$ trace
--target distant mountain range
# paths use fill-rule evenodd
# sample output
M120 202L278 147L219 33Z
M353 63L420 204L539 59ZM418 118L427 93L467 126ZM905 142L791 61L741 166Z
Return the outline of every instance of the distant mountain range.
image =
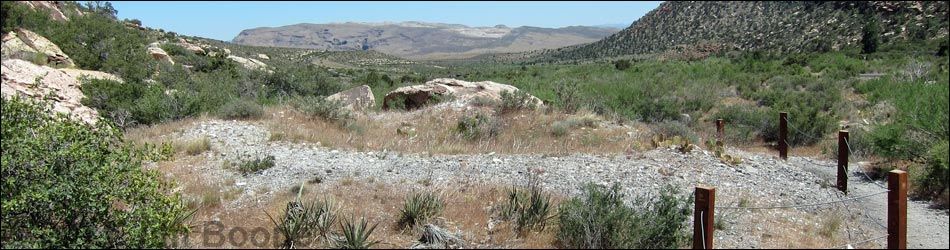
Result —
M306 23L273 28L265 27L244 30L233 39L234 43L248 45L318 49L332 51L347 51L374 50L393 55L414 59L433 59L464 58L489 53L505 53L557 48L597 41L621 30L614 27L573 26L561 28L544 28L525 26L514 28L499 25L492 27L470 27L466 25L417 22L383 23L366 23L348 22L346 23L311 24Z

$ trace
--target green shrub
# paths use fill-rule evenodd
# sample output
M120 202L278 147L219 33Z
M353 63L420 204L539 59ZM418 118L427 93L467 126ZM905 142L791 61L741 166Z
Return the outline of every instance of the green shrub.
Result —
M769 109L757 107L756 105L748 105L738 104L728 106L721 109L712 116L711 120L723 119L727 128L724 133L726 142L741 142L745 143L753 141L762 136L778 119L778 114L770 115L774 112L769 112Z
M312 119L313 118L321 118L332 122L336 122L341 124L345 124L349 122L354 118L351 112L339 101L327 100L321 96L305 96L296 98L291 101L292 107L298 111L303 113Z
M567 134L572 130L582 127L593 128L597 128L599 121L595 116L591 115L587 115L583 116L573 116L561 121L555 121L551 126L551 134L557 137L563 136Z
M491 138L501 133L502 126L502 122L496 118L479 113L473 117L469 116L464 116L459 119L454 131L459 136L465 139L474 140L472 139Z
M695 133L686 125L679 121L666 121L656 125L654 128L653 135L651 137L662 134L667 138L672 138L678 136L682 138L692 142L696 142L700 141Z
M942 202L941 206L947 207L947 197L950 192L947 187L950 187L950 167L948 167L950 151L950 143L945 140L936 144L926 153L926 162L924 165L924 174L920 175L916 181L918 183L917 194L923 197L932 198Z
M620 60L614 61L614 65L617 70L622 70L620 71L630 68L631 64L629 60L622 59Z
M246 176L250 174L260 173L263 170L268 169L275 166L275 157L272 155L268 155L263 157L257 157L253 159L244 161L237 165L239 172Z
M574 198L559 205L560 230L557 235L558 241L566 247L587 249L600 248L677 248L682 247L687 235L685 223L691 211L688 199L677 197L677 190L669 185L665 186L657 198L638 197L634 199L634 208L624 204L624 197L618 183L609 188L591 183L584 187L582 196Z
M259 119L263 117L265 112L262 106L251 101L243 99L234 99L219 108L218 113L219 116L224 119Z
M533 110L537 108L537 104L530 94L526 92L522 91L514 91L513 93L507 91L500 92L501 102L498 108L500 113L504 114L516 111L523 110Z
M4 248L166 248L172 238L188 231L182 222L190 216L177 193L169 197L171 184L164 181L159 172L143 169L143 160L156 161L164 157L148 148L142 149L125 142L120 132L105 121L93 126L71 120L62 115L51 116L50 105L21 100L15 96L12 100L2 100L2 139L0 143L2 150L2 229L2 244Z
M416 193L407 197L401 210L399 219L396 223L402 228L411 228L422 225L429 219L438 214L444 207L444 203L438 195L431 193Z

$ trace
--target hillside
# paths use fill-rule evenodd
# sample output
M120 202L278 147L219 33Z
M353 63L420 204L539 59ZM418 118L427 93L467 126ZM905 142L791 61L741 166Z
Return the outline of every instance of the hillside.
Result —
M665 2L627 28L603 40L550 54L551 58L575 60L661 52L674 48L709 53L733 50L748 51L763 50L783 53L796 52L832 51L851 46L860 46L863 28L875 18L880 28L880 41L885 44L907 39L927 39L947 37L947 2L877 2Z
M463 25L414 22L390 23L348 23L312 24L298 24L273 28L265 27L244 30L233 39L234 43L250 45L304 48L337 51L374 50L389 54L415 59L434 59L468 57L486 53L502 53L555 48L597 41L617 31L615 28L606 28L575 26L555 29L532 27L523 27L511 28L501 25L490 27L470 27Z

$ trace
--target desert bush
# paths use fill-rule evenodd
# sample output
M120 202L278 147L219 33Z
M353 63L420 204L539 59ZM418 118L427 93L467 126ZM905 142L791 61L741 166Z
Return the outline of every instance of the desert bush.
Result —
M522 91L515 91L513 92L503 91L500 93L501 101L498 107L498 111L503 114L521 110L533 110L537 108L537 104L531 96L531 95L526 92Z
M950 195L950 190L947 189L950 187L950 169L948 155L950 155L950 143L945 140L936 144L926 153L926 161L924 165L924 174L918 176L916 180L917 184L915 191L919 196L930 198L936 200L941 207L948 208L948 195Z
M492 116L485 115L480 113L474 116L466 116L460 117L454 131L457 135L465 139L474 140L472 139L491 138L501 133L502 126L502 121Z
M161 248L168 247L171 239L189 231L183 223L191 214L186 211L178 193L171 193L171 183L166 182L157 171L144 169L142 162L160 160L166 157L149 147L141 148L125 142L118 130L104 121L93 126L69 119L63 115L50 115L52 105L14 98L1 100L0 111L2 126L2 139L0 143L2 163L2 226L0 230L0 239L4 248Z
M338 101L328 100L321 96L302 96L294 99L291 102L292 107L298 111L303 113L312 119L313 118L321 118L331 122L336 122L340 124L345 124L353 119L352 113L344 107L342 103Z
M264 115L264 110L262 106L249 100L241 99L234 99L219 108L218 113L219 116L224 119L261 119Z
M259 172L263 170L271 168L275 166L275 157L272 155L262 156L257 156L254 158L249 160L245 160L237 164L238 170L241 174L246 176L250 174L254 174Z
M572 116L564 120L556 121L551 125L551 134L557 137L563 136L567 134L572 130L582 127L592 128L596 128L600 122L598 118L592 114L586 114L588 115Z
M472 99L470 103L472 106L479 107L496 107L500 106L499 101L496 100L492 98L483 96L477 96Z
M613 62L614 65L617 70L626 70L626 69L630 68L631 65L630 61L625 59L620 59L622 60L617 60Z
M687 140L692 142L696 142L700 141L698 136L685 124L679 121L667 121L657 124L654 128L653 133L650 137L662 134L667 138L679 137Z
M686 222L691 212L688 199L677 197L677 190L671 186L665 186L657 197L653 198L642 196L634 198L634 207L626 205L618 183L609 188L590 183L584 187L582 196L574 198L561 204L559 211L560 230L557 235L558 241L566 247L587 249L600 248L680 248L686 239Z
M774 114L770 116L771 112L766 108L757 107L756 105L748 105L738 104L724 107L712 116L711 120L723 119L727 127L725 134L726 142L741 142L746 143L754 140L758 138L776 122L778 118L778 114Z
M407 197L400 212L399 220L396 223L402 228L411 228L425 224L427 220L438 214L444 207L444 203L438 195L433 193L414 193Z

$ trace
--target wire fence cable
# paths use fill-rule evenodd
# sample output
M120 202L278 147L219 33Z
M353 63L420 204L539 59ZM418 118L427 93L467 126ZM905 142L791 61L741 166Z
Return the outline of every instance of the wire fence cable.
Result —
M721 207L717 206L716 209L748 209L750 210L767 209L796 208L801 207L818 206L825 205L854 200L861 199L877 195L883 194L889 191L881 191L879 192L873 193L840 200L836 200L824 202L808 204L785 205L783 206L761 207L735 207L725 206Z
M882 185L878 183L872 178L864 171L857 171L859 172L865 176L871 183L883 189L887 190L887 188ZM854 155L854 151L853 151L848 138L844 138L846 139L844 140L848 148L850 155Z

